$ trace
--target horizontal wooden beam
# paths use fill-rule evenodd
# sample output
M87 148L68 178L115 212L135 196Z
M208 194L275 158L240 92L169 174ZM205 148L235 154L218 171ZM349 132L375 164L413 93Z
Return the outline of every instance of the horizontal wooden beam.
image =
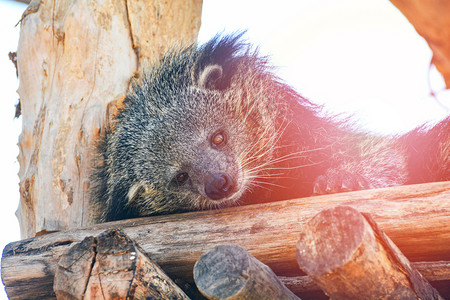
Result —
M344 204L352 206L359 211L371 214L380 227L400 249L410 261L450 261L450 181L417 185L405 186L313 197L256 205L250 205L225 209L128 220L101 224L78 230L59 232L11 243L4 250L2 260L2 279L8 294L15 296L21 294L23 298L52 296L53 279L59 258L66 249L76 242L80 242L87 236L95 236L109 228L120 228L148 254L172 279L192 282L192 272L195 262L205 252L217 245L234 243L241 246L256 258L273 269L277 275L288 276L299 276L295 253L296 244L300 234L301 226L322 210Z

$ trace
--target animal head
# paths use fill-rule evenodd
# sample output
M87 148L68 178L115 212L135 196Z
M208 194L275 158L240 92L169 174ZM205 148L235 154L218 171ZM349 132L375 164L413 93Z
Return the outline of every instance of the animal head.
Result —
M166 213L176 211L195 210L232 205L239 201L244 194L259 184L258 178L264 174L264 168L270 163L283 119L282 105L277 101L280 85L268 69L265 59L260 57L245 44L240 41L241 34L222 37L218 36L199 48L194 46L181 50L174 50L166 55L160 62L145 72L139 82L135 83L117 117L114 131L108 134L103 146L105 161L103 175L107 176L105 192L108 198L107 203L113 216L106 216L106 220L119 218Z

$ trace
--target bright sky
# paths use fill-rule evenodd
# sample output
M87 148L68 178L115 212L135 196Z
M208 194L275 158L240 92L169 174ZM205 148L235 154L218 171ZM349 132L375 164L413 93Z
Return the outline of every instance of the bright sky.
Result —
M16 92L18 85L13 64L8 60L8 53L16 51L19 31L19 27L15 28L15 24L19 21L23 11L27 7L24 5L11 4L13 1L8 1L0 0L0 90L2 90L0 116L0 133L2 148L0 159L0 189L1 193L0 208L0 251L2 251L5 245L12 241L20 239L19 225L17 219L14 214L18 205L19 196L18 175L19 165L16 159L18 154L18 136L21 130L21 120L14 120L15 105L19 97ZM0 283L0 299L7 299L2 285Z
M202 23L199 39L202 43L220 31L231 32L248 28L247 39L260 46L262 53L269 54L281 77L313 102L324 104L330 112L352 114L362 128L381 133L397 133L409 130L422 123L441 119L449 115L450 101L450 91L445 91L441 76L434 70L428 72L431 53L426 43L416 32L399 11L386 0L343 0L339 1L327 0L253 1L231 0L226 1L204 0ZM0 29L2 42L0 46L0 89L2 93L2 108L0 112L0 127L3 147L0 166L2 199L0 213L0 250L9 242L20 239L18 225L14 213L18 206L19 193L17 172L19 168L16 158L18 154L17 144L21 120L13 120L14 106L18 98L15 71L12 64L8 59L8 51L16 51L19 28L14 28L26 6L12 1L0 0ZM429 95L429 80L442 105ZM6 299L5 294L0 290L0 299Z
M270 54L275 65L279 67L279 75L303 95L316 103L323 103L329 111L350 114L355 113L355 118L363 128L382 133L395 133L407 131L425 122L443 118L450 113L441 107L429 94L428 78L431 78L433 88L438 94L439 100L450 107L450 94L442 91L444 84L440 75L436 70L428 72L431 53L428 46L402 14L388 1L371 0L274 1L233 1L224 2L212 1L204 1L203 26L200 33L200 41L205 41L216 32L223 30L230 31L249 28L247 36L252 42L261 45L262 52Z

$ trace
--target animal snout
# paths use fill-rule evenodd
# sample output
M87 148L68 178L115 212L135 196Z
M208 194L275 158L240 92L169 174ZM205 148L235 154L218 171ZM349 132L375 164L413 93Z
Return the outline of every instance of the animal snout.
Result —
M216 174L212 174L208 176L205 181L205 192L208 197L213 200L219 200L227 197L233 193L235 185L231 176L225 173L218 173Z

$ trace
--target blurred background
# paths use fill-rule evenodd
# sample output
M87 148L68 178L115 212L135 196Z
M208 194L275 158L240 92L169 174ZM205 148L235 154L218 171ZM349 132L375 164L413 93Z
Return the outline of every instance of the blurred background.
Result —
M246 37L248 41L258 46L262 54L269 56L276 67L276 73L303 95L315 103L323 104L326 112L352 117L361 129L381 134L401 134L423 123L434 123L450 114L450 92L446 90L443 80L434 67L430 68L431 52L426 42L418 34L402 14L388 0L324 0L236 1L204 0L199 42L204 42L219 32L230 32L247 29ZM19 35L20 25L16 26L27 4L9 0L0 0L0 88L1 92L0 129L2 155L0 157L1 194L0 211L0 250L9 242L20 239L18 222L14 214L17 208L19 199L17 148L18 137L21 130L21 119L14 119L15 107L19 97L16 92L18 81L13 64L8 58L8 53L16 51ZM7 299L4 290L0 287L0 299ZM435 93L435 97L431 96L431 91Z

